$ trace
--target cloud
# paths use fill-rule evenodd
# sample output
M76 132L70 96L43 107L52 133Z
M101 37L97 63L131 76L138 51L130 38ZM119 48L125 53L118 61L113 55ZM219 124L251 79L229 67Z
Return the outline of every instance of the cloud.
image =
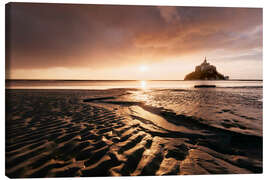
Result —
M165 19L164 20L168 23L170 23L180 21L180 17L177 11L177 7L171 7L167 6L161 7L162 6L158 7L157 8L159 9L161 17Z
M69 69L82 67L86 68L103 69L138 64L146 62L152 63L166 61L172 58L180 58L189 55L196 54L207 55L222 49L224 54L233 53L234 57L240 56L243 51L249 51L253 53L252 56L260 57L261 51L252 51L255 49L262 49L262 9L254 8L176 7L135 6L101 5L76 5L54 4L11 3L10 16L10 48L6 50L11 54L7 68L13 69L43 69L64 67ZM231 58L232 61L237 58Z
M135 37L135 41L136 46L141 47L158 48L163 47L168 50L174 51L185 52L195 51L203 49L228 48L232 45L236 44L245 48L246 41L251 42L248 44L253 44L257 46L261 46L262 22L260 9L248 9L226 8L186 8L178 8L179 14L185 14L186 16L180 18L183 19L179 23L146 33L144 32ZM176 13L174 8L174 13ZM255 29L255 33L253 33Z

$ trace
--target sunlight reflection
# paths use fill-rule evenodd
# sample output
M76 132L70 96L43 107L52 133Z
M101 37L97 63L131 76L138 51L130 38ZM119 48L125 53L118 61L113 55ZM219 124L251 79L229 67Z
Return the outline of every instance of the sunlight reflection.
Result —
M132 92L131 99L137 101L141 102L141 101L146 103L151 99L151 95L149 95L149 92L152 91L148 89L144 89L143 87L140 88L143 90L139 91L136 91ZM147 87L145 86L144 86L145 88Z
M146 81L142 81L140 82L141 86L141 89L146 89L147 84Z

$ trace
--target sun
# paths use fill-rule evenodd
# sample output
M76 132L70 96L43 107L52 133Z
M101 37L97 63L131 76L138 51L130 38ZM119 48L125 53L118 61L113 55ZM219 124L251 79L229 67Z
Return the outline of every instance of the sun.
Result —
M143 65L142 66L141 65L139 69L141 72L145 72L148 71L149 68L147 67L149 66Z

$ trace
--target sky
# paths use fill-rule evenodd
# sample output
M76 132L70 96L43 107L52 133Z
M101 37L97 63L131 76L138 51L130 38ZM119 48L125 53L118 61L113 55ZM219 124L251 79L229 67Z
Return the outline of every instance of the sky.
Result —
M46 4L22 3L11 3L7 12L6 79L79 79L102 80L180 80L184 79L185 75L193 71L203 60L205 55L210 63L216 66L219 72L230 77L230 79L262 79L262 8L237 8L203 7L159 6L132 6L110 5Z

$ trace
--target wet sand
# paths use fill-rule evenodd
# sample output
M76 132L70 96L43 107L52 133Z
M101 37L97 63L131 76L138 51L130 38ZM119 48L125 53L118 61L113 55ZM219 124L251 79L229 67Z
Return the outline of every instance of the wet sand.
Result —
M204 124L197 119L183 115L178 115L168 110L149 106L140 101L135 101L129 98L130 93L127 89L115 90L16 90L6 90L6 175L11 178L34 177L63 177L92 176L124 176L157 175L218 174L233 174L262 173L262 137L257 135L245 134Z

